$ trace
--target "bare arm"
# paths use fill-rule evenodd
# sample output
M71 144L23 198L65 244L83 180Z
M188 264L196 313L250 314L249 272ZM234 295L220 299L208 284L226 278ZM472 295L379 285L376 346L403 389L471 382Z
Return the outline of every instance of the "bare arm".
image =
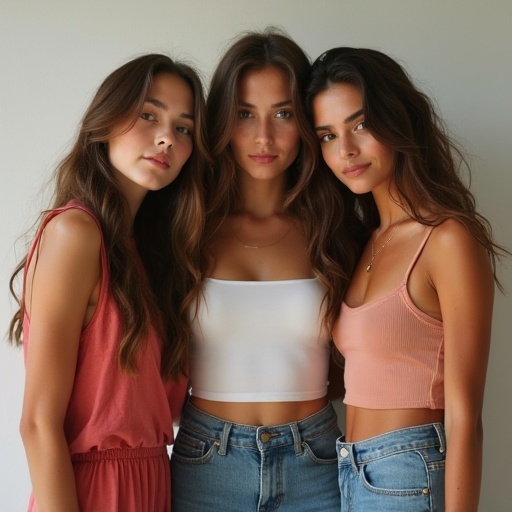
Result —
M35 497L39 511L63 511L70 512L79 510L73 471L63 427L64 420L74 380L80 335L85 321L88 304L100 277L100 233L94 221L85 213L78 210L69 210L52 219L48 224L41 240L36 264L34 259L28 273L26 296L27 309L31 318L24 397L20 430L25 448Z
M483 434L482 419L482 410L491 331L494 284L490 263L487 253L462 224L455 221L447 221L433 231L431 244L433 257L430 265L432 282L438 294L445 335L445 424L447 439L446 480L446 512L477 512L481 483Z

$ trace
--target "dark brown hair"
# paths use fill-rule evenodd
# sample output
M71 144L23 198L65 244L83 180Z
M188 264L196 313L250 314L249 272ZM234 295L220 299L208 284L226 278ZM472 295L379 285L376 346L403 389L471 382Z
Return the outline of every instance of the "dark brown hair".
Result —
M396 155L393 173L393 183L398 194L394 199L397 203L402 204L415 220L426 225L437 225L449 218L455 218L462 222L487 250L491 258L495 281L500 286L496 274L496 260L499 255L508 252L493 241L492 230L488 221L476 211L476 205L474 197L459 175L462 167L469 169L462 150L449 135L432 102L427 95L417 89L404 69L394 60L385 54L374 49L342 47L329 50L320 56L313 65L305 99L311 115L313 97L337 83L350 83L361 91L365 124L378 141L394 150ZM381 222L372 194L368 193L356 196L356 204L367 227L373 229Z
M156 321L156 325L163 325L162 374L166 378L179 376L186 368L188 340L190 335L186 309L194 289L200 286L200 275L198 269L199 240L202 234L204 214L201 182L204 163L209 159L204 132L204 116L205 104L201 81L194 70L185 63L175 62L166 55L148 54L131 60L110 74L99 87L80 124L77 138L71 150L56 168L54 201L51 208L58 208L75 199L93 211L100 223L109 261L111 291L124 321L125 333L119 347L119 360L122 368L131 374L136 371L136 356L144 343L150 321ZM194 149L177 178L162 190L148 192L136 215L133 228L138 249L149 279L145 279L140 272L134 254L129 248L129 235L132 229L128 205L115 181L108 155L108 141L116 127L121 123L131 120L128 131L137 119L155 76L166 72L185 80L194 95ZM22 299L10 327L10 339L21 344L24 304ZM26 256L16 269L11 279L11 290L16 298L13 281L25 265Z
M210 237L225 217L242 206L236 180L237 166L230 144L238 114L238 85L246 72L272 67L283 71L289 80L291 100L301 139L298 158L288 170L288 185L283 202L288 213L300 221L306 236L312 267L326 288L326 324L331 325L337 315L348 277L356 261L356 245L350 232L354 225L349 217L353 211L353 200L347 193L348 205L338 185L327 172L317 172L319 157L319 144L310 124L304 104L304 88L308 80L310 69L309 59L298 45L288 36L278 29L271 27L262 32L249 32L241 35L225 52L213 74L207 102L207 122L209 142L215 164L207 180L207 215L206 246Z

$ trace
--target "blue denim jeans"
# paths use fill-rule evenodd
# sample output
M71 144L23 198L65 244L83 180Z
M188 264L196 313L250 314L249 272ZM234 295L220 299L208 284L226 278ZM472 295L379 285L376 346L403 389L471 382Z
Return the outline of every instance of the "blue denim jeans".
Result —
M336 440L341 434L337 424L336 414L331 405L304 420L283 425L258 427L231 423L204 413L187 403L183 414L171 457L172 503L172 512L265 512L269 511L290 512L340 512L336 450Z
M356 443L345 443L342 437L337 442L339 474L339 484L341 492L342 512L411 512L444 511L444 483L446 443L443 424L435 423L397 430Z

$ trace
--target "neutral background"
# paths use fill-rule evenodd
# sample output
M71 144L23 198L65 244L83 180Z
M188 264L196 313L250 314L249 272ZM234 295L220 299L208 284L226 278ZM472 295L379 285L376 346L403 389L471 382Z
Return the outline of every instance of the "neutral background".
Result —
M77 124L96 87L108 73L133 56L147 51L166 52L175 57L188 59L201 70L206 84L212 69L231 38L244 29L260 29L270 24L282 26L314 60L323 50L340 45L367 46L386 51L404 63L419 85L435 98L453 134L466 145L471 154L473 173L472 187L481 212L489 218L499 241L511 249L512 239L510 144L512 112L511 90L512 4L509 0L317 0L181 0L90 0L81 3L68 0L2 0L0 7L0 169L2 180L0 191L0 405L0 507L1 511L24 511L31 486L18 430L24 375L21 351L8 346L3 337L14 307L7 290L10 273L25 249L24 240L19 238L33 224L39 211L47 205L48 195L42 192L55 164L66 151ZM512 412L512 387L511 301L510 297L496 294L492 347L486 392L484 470L481 511L504 512L512 510L510 461ZM512 294L512 262L506 261L499 270L504 284Z

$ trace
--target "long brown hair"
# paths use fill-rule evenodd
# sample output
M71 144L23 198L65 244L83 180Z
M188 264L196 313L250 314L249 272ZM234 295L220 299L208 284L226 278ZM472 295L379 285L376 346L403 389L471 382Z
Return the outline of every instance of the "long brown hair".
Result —
M337 83L348 83L355 86L361 91L365 124L378 141L394 150L396 155L393 173L393 183L399 196L393 199L403 206L417 222L427 225L438 225L448 218L455 218L464 224L489 253L496 283L502 289L496 275L496 259L507 251L494 242L490 225L486 218L476 211L476 201L469 188L461 179L460 172L463 167L470 174L463 150L449 135L445 126L428 96L417 89L404 69L388 55L373 49L342 47L326 51L314 62L305 100L311 114L312 102L315 96ZM355 196L356 203L366 227L373 229L381 223L372 193Z
M156 325L163 325L162 367L161 372L165 378L178 377L186 368L188 340L190 335L186 310L191 295L200 284L199 263L199 242L203 228L204 211L201 180L205 162L209 159L204 132L205 121L204 117L205 103L201 81L194 70L187 64L174 61L166 55L148 54L131 60L110 74L99 87L81 122L76 140L71 150L56 168L54 198L51 209L57 208L75 200L91 209L101 224L110 270L110 288L123 319L125 332L119 348L119 361L122 368L129 373L136 373L136 357L144 343L150 322L156 319ZM116 183L108 154L107 143L115 127L128 120L136 121L155 76L162 73L176 75L187 83L194 95L194 149L177 178L162 190L148 192L137 213L133 227L136 242L148 279L143 277L129 244L129 235L132 229L128 205ZM26 256L15 270L10 282L11 291L21 305L10 323L9 338L18 344L22 343L22 326L24 311L23 299L19 300L14 290L14 282L17 275L25 266Z
M236 183L237 165L230 144L238 113L238 86L246 71L273 67L283 71L289 80L292 105L299 129L301 141L298 157L288 170L288 185L283 202L287 212L301 221L308 243L308 249L313 269L326 288L326 314L327 326L331 325L337 314L349 275L355 263L357 248L351 231L355 224L350 195L347 205L338 186L327 172L317 172L319 157L318 141L310 125L303 99L304 91L310 72L310 61L301 48L288 36L278 29L271 27L262 32L248 32L241 35L225 52L213 74L207 101L207 129L212 156L215 164L207 178L207 213L206 246L209 238L228 215L241 207L241 199Z

